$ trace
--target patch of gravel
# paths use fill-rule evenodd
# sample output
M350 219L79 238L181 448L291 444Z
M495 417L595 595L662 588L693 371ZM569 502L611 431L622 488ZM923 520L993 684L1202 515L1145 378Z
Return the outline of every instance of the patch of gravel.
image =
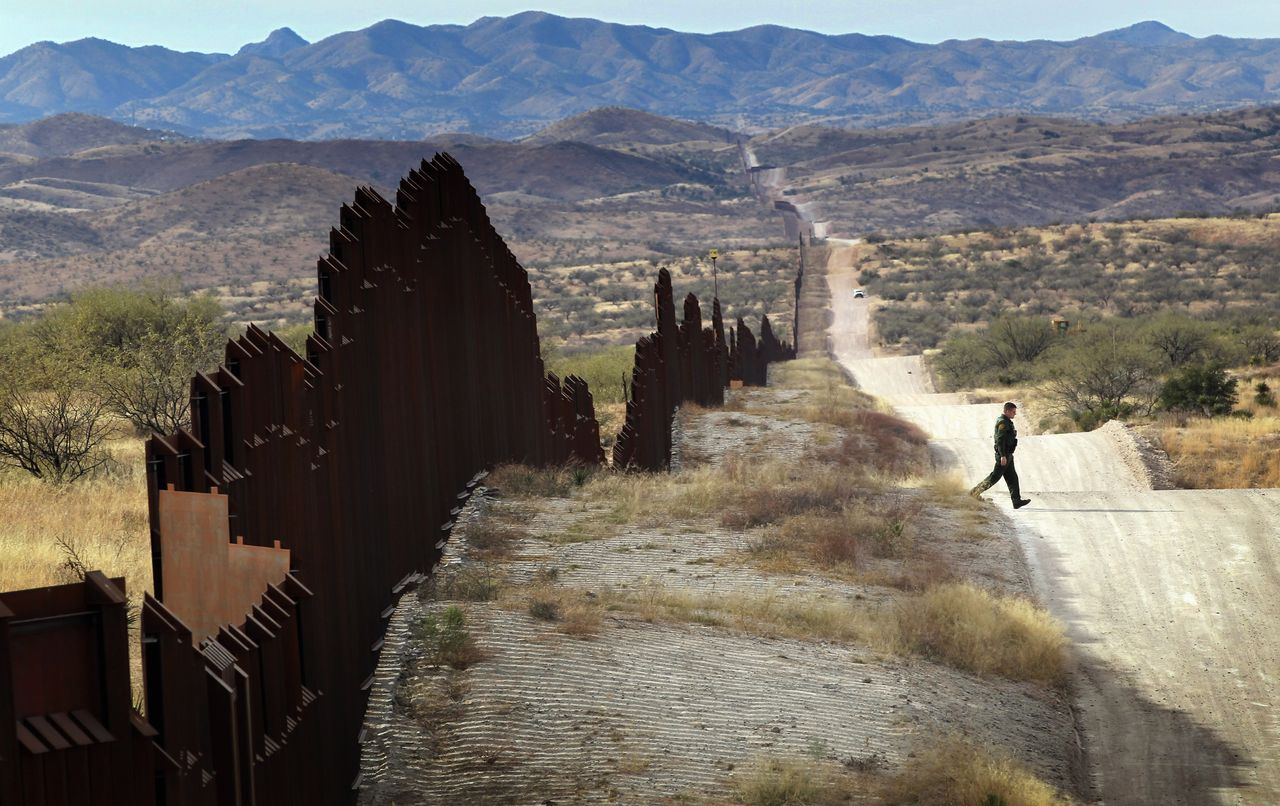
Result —
M672 472L677 471L686 465L706 462L733 452L764 452L776 458L798 458L811 447L816 433L822 428L811 423L749 413L741 410L747 406L773 408L801 400L809 393L801 390L784 390L755 387L726 391L726 404L729 408L722 410L703 410L694 418L683 409L678 411L673 424Z
M1173 464L1166 453L1155 445L1133 425L1112 419L1098 430L1111 438L1123 462L1148 489L1157 490L1167 490L1176 489Z

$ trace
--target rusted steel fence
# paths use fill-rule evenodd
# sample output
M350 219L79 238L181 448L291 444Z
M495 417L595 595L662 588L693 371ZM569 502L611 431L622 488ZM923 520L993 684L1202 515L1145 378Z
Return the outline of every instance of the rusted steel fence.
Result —
M148 440L146 462L155 596L144 596L140 614L130 614L123 583L92 572L82 583L0 594L0 805L282 806L352 803L359 789L358 764L366 697L396 596L432 569L462 507L488 468L502 462L601 464L604 459L591 393L582 379L545 374L527 275L495 231L458 162L439 154L401 181L394 204L361 187L330 234L330 253L319 260L313 331L301 356L273 334L252 327L227 345L223 366L192 378L190 429ZM660 470L670 465L673 413L682 402L719 406L732 379L763 385L769 363L794 354L762 320L759 343L741 320L727 337L718 299L707 328L696 296L687 296L677 322L670 274L664 269L655 288L657 332L638 341L624 428L614 448L615 465ZM128 664L128 622L140 619L144 708L134 709Z
M712 299L712 326L703 329L700 304L696 296L689 294L683 302L683 322L676 323L672 279L667 269L661 269L654 290L657 331L638 341L626 409L626 419L613 447L613 466L657 471L670 467L673 422L676 409L685 401L708 407L723 406L725 390L735 379L750 387L766 385L768 363L795 358L794 347L776 338L766 316L762 317L759 344L741 318L726 339L719 299Z
M83 584L0 596L0 720L0 801L17 804L204 804L208 806L342 803L354 801L365 699L396 595L435 564L458 512L485 469L502 462L598 463L603 459L590 391L581 379L545 375L527 275L494 230L475 191L456 162L443 154L401 181L394 204L363 187L343 209L319 268L314 330L302 356L255 326L228 344L223 366L192 379L191 430L152 438L146 446L155 597L146 596L141 612L146 720L131 708L122 584L94 576Z

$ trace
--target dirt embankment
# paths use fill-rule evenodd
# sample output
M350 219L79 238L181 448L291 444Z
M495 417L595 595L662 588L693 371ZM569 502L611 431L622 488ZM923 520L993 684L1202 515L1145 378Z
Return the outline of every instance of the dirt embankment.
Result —
M613 504L563 490L548 498L479 497L456 530L433 590L403 598L392 619L367 715L361 803L566 802L661 803L685 797L730 798L735 777L763 759L798 758L844 770L894 772L923 744L939 736L962 734L983 748L1000 748L1059 789L1075 788L1069 748L1074 746L1074 722L1058 690L965 671L918 658L892 655L849 641L821 639L759 626L771 611L849 609L890 614L905 592L869 578L773 569L745 560L767 535L766 527L726 528L719 513L626 520ZM737 391L730 409L687 416L680 431L685 462L810 461L815 446L839 436L828 428L767 413L796 404L794 391ZM1031 588L1012 535L956 540L947 524L930 521L928 540L983 587L1018 594ZM433 667L419 623L453 605L461 607L479 659L460 671ZM494 524L513 531L512 543L497 563L476 564ZM532 586L554 592L555 599L538 606L519 597ZM476 587L492 583L506 591L475 596ZM598 622L584 623L581 608L596 608ZM727 615L726 607L755 614L750 618Z

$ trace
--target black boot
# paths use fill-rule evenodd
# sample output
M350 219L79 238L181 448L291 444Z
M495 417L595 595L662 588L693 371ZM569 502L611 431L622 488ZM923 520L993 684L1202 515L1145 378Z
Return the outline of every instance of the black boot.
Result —
M1013 509L1019 509L1031 503L1030 499L1024 499L1018 498L1013 503Z

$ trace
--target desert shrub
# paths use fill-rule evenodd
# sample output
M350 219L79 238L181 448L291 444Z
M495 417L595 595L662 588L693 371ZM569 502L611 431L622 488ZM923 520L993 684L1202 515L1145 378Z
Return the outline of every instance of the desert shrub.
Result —
M530 601L528 609L529 615L535 619L554 622L560 620L560 612L558 602L550 599L542 598L535 598Z
M1257 364L1270 364L1280 360L1280 335L1276 331L1274 327L1267 324L1245 324L1238 327L1235 336L1236 341L1243 350L1248 361Z
M819 782L809 764L800 761L772 759L758 763L746 774L736 779L734 785L737 801L745 806L792 806L838 802Z
M515 545L522 539L523 535L519 530L485 519L470 523L466 530L466 542L469 555L484 560L491 560L509 557Z
M995 674L1014 679L1060 684L1066 677L1066 640L1061 625L1044 611L1025 599L999 596L968 584L950 583L932 588L920 596L905 601L899 606L898 621L902 641L913 651L978 674Z
M1260 381L1255 385L1254 401L1256 405L1264 407L1276 407L1276 398L1272 389L1265 381Z
M1001 316L992 322L985 331L986 340L998 365L1006 369L1017 364L1033 363L1054 345L1055 335L1046 319L1042 317Z
M1058 793L1018 763L1004 755L963 740L952 739L940 741L913 754L904 767L886 783L882 796L885 802L897 804L947 804L951 806L1071 806L1073 800Z
M841 500L832 498L827 487L811 486L802 482L778 485L764 484L743 490L740 498L733 506L725 508L720 522L730 529L744 529L780 522L788 518L815 513L828 513L840 510L843 505Z
M416 625L416 637L423 643L429 663L434 666L449 666L456 669L463 669L483 659L483 655L465 626L465 615L459 606L450 606L438 613L430 613L420 618Z
M485 479L486 486L496 490L502 495L513 498L538 498L567 496L577 486L571 467L536 467L519 464L507 464L496 467Z
M72 482L89 475L105 465L109 458L104 446L112 431L107 401L85 390L92 369L75 350L63 347L65 333L53 334L58 349L44 349L30 328L6 331L0 346L0 465L20 469L39 479L56 483ZM49 334L44 334L45 343L49 344Z
M536 619L556 623L559 632L581 638L589 637L598 633L603 621L604 608L598 597L591 593L570 588L552 586L549 581L533 585L528 591L526 609L530 616Z
M1199 413L1207 417L1230 414L1237 400L1237 381L1227 375L1223 368L1209 366L1189 366L1183 368L1165 381L1159 393L1159 402L1162 408L1171 411Z
M421 591L421 598L451 601L491 601L497 598L502 589L504 581L504 576L488 563L468 563L460 565L438 566Z
M928 435L916 425L896 416L872 410L853 410L846 413L843 426L850 431L838 445L819 451L818 456L825 461L846 467L854 466L869 467L887 476L904 477L919 474L928 467Z

